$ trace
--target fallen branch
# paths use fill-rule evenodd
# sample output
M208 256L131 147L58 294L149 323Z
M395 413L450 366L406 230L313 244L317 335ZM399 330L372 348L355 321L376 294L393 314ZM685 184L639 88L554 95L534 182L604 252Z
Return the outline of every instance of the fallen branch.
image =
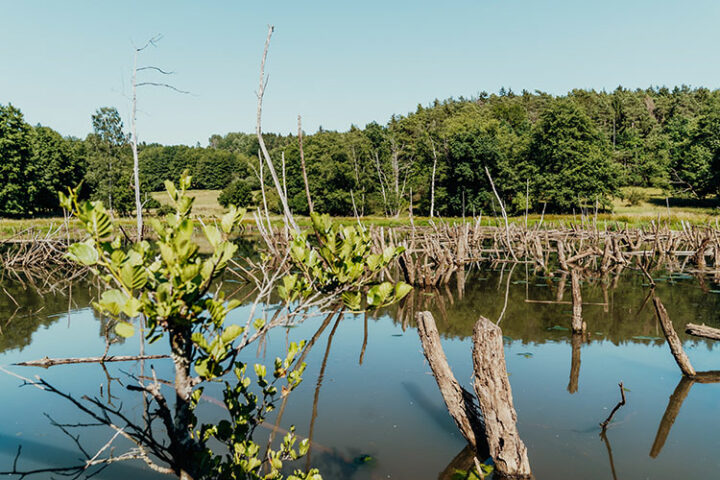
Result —
M600 423L602 429L602 433L606 432L607 427L618 409L626 404L626 400L625 393L623 385L623 382L620 382L619 385L621 396L621 401L617 403L613 409L610 414L604 422Z
M42 359L16 363L13 365L20 366L25 366L49 368L49 367L59 365L89 363L101 363L116 362L135 361L161 359L171 358L167 355L136 355L134 356L108 356L96 357L74 358L64 358L54 359L46 357L42 358Z
M686 325L685 333L699 337L715 340L720 340L720 329L715 328L704 325L699 325L690 323Z
M682 347L682 343L674 329L674 328L665 308L658 296L653 295L653 301L659 321L670 349L679 367L684 375L690 377L694 377L696 372Z

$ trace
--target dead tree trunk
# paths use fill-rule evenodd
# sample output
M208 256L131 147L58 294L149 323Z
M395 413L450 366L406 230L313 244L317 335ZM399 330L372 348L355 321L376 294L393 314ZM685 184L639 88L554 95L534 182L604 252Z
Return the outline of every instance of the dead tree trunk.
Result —
M278 176L262 135L262 128L261 124L262 116L262 107L264 92L266 85L264 70L271 37L274 30L274 26L270 25L268 31L262 58L260 72L259 85L257 95L258 100L257 104L256 127L256 134L262 155L267 165L282 205L286 224L288 228L291 227L297 232L299 232L299 228L290 210L286 197L283 193Z
M435 192L435 183L437 162L438 158L437 159L437 154L434 142L428 133L432 149L433 157L433 165L431 179L431 191L430 214L430 218L434 217Z
M679 367L684 375L692 378L697 374L682 347L682 343L674 329L671 321L664 306L659 298L653 294L653 301L657 315L659 321L670 349Z
M301 121L301 117L302 116L298 115L298 136L301 165L307 199L308 201L309 212L312 213L314 212L313 204L310 193L305 161L303 146L303 141Z
M143 234L143 229L142 206L140 191L138 146L136 123L137 97L137 60L140 50L136 48L134 56L134 62L132 82L132 114L131 125L132 129L131 146L133 157L133 176L135 200L136 212L136 222L137 234L136 238L137 242L141 242Z
M699 337L715 340L720 340L720 329L715 328L704 325L699 325L690 323L686 325L685 333Z
M472 447L477 450L478 443L483 437L483 428L480 420L476 414L476 409L473 403L472 394L461 387L457 381L448 363L440 342L440 337L435 322L431 313L426 311L416 313L418 333L423 347L423 351L432 371L448 410L461 433Z
M582 300L580 280L580 274L576 269L572 269L571 272L572 306L572 333L583 333L586 329L586 324L582 318Z
M520 437L516 426L517 416L514 408L511 389L506 369L502 333L500 327L481 316L474 328L473 343L474 387L485 423L485 431L491 455L495 462L496 470L502 475L513 478L531 478L531 472L526 448Z

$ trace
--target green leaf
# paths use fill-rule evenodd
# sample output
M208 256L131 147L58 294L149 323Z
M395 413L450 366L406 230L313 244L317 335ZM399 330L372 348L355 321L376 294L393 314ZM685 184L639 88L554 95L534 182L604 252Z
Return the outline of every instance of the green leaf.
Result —
M396 302L397 301L405 297L413 288L412 286L406 283L401 281L395 285L395 294L394 298Z
M138 316L141 312L142 306L142 302L134 297L128 297L124 304L122 306L122 312L129 317L134 317Z
M130 261L129 261L123 265L120 270L120 278L127 289L134 290L141 289L147 282L147 275L143 267L139 265L135 266L131 265Z
M342 295L343 302L347 308L353 311L357 311L361 309L361 304L362 296L360 292L344 292Z
M115 326L115 332L120 336L124 338L128 338L134 336L135 329L133 325L127 322L118 322Z
M389 282L384 282L369 288L367 296L368 304L372 306L377 307L382 306L386 301L393 290L393 284Z
M217 248L223 240L220 231L216 227L204 225L203 230L208 241L213 248Z
M258 318L254 320L253 325L256 330L259 330L264 327L265 323L265 322L262 318Z
M267 375L267 371L265 366L261 364L254 364L254 369L256 374L258 378L263 378Z
M99 258L97 250L92 246L85 243L77 243L69 245L67 256L72 260L87 266L91 266L96 264Z
M232 342L244 332L244 328L237 325L229 325L223 332L221 336L221 340L226 344L230 344Z
M128 299L128 296L119 290L115 289L111 289L102 293L100 300L97 304L100 308L100 309L109 314L116 317L119 315Z

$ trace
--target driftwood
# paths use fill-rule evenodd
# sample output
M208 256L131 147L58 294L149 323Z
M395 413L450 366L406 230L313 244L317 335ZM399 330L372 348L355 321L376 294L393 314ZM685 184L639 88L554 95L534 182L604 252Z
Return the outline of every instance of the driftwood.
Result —
M17 363L13 365L20 366L40 367L47 368L58 365L89 363L101 363L116 362L135 361L161 359L171 358L167 355L135 355L133 356L110 356L96 357L74 358L62 358L54 359L46 357L38 360Z
M704 325L699 325L690 323L686 325L685 333L699 337L715 340L720 340L720 329L715 328Z
M513 403L511 389L506 369L502 333L500 327L481 316L474 328L473 341L474 387L485 423L485 429L491 456L494 458L496 470L503 476L513 478L532 478L526 447L520 437L516 426L517 416Z
M432 313L425 311L416 313L418 333L423 347L423 351L435 378L448 411L453 418L462 435L474 449L478 450L478 442L484 437L484 430L481 422L476 412L472 394L460 386L453 373L448 363L440 342L440 338Z
M696 372L682 347L682 343L674 329L674 328L665 308L661 301L657 296L653 295L653 301L659 322L660 322L664 335L676 362L685 376L694 377Z

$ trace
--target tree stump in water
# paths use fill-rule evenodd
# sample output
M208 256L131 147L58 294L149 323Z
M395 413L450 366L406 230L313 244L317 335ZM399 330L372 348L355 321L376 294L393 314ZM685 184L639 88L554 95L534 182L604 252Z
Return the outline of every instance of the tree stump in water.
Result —
M653 294L653 301L659 322L660 322L665 338L676 361L683 374L691 378L695 376L696 372L682 347L682 343L674 329L674 328L665 308L660 299Z
M472 394L461 387L457 381L448 363L440 342L440 337L432 314L426 311L416 313L418 333L423 347L424 354L427 359L447 408L461 433L475 451L482 442L484 431L481 421L475 413Z
M571 272L572 307L572 333L584 333L586 329L586 324L582 318L582 299L580 281L581 283L579 272L574 268Z
M481 316L474 328L473 339L474 387L485 423L485 431L491 455L494 460L496 471L505 478L532 478L526 447L520 437L516 427L517 415L514 408L511 389L506 369L502 332L499 327L485 318Z

